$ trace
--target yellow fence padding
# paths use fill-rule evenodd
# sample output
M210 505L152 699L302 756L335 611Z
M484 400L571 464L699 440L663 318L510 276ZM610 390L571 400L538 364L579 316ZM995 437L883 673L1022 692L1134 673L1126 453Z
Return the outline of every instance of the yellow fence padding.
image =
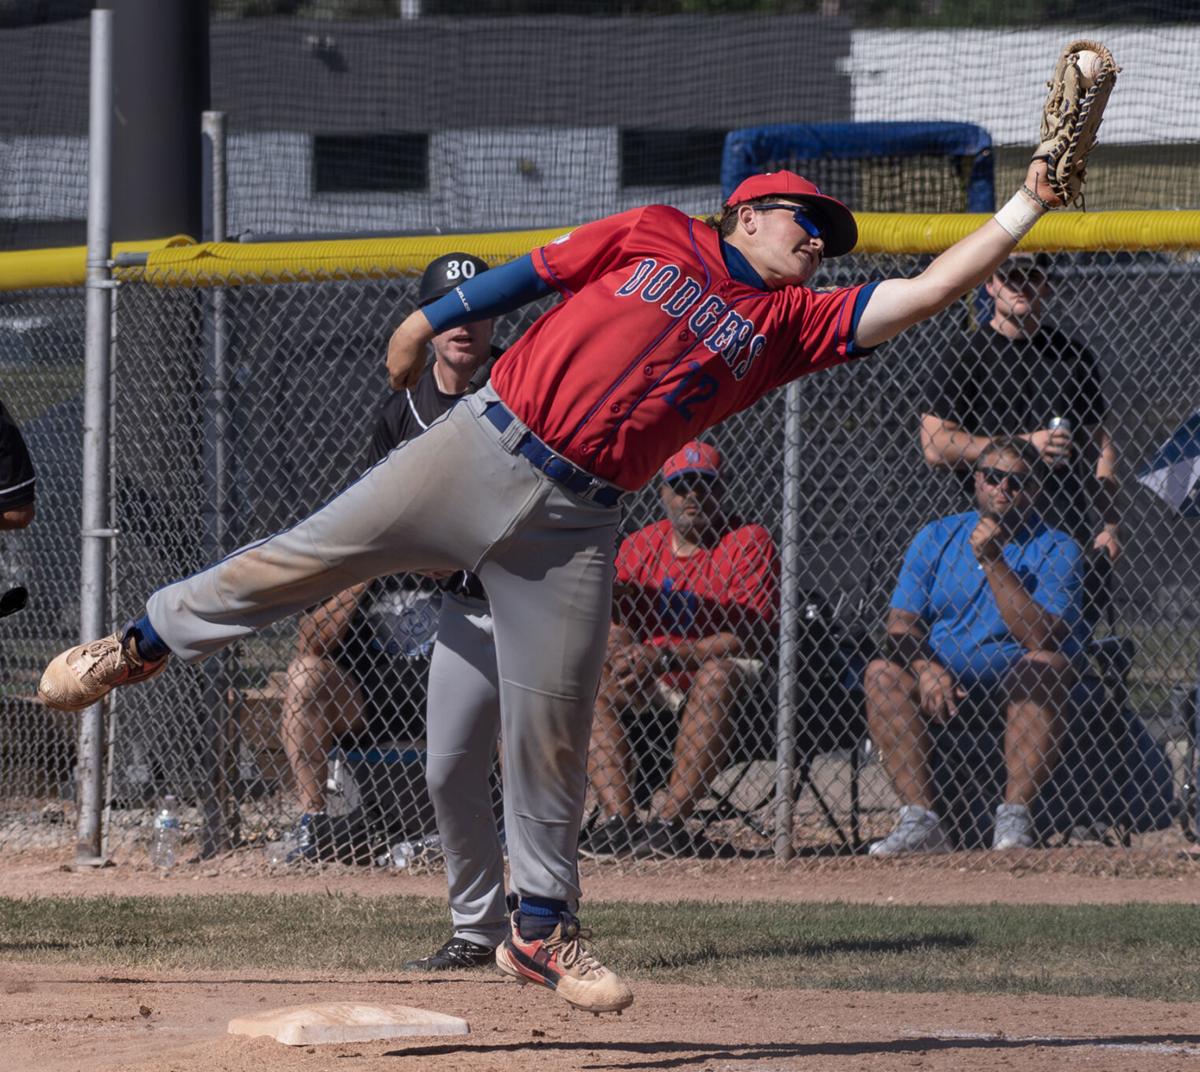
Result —
M569 226L518 231L395 238L263 243L196 243L184 236L114 245L115 252L148 252L147 268L116 269L117 278L142 279L159 286L234 285L419 275L431 259L456 250L473 253L494 265L509 261L568 232ZM1054 252L1200 249L1200 211L1090 212L1062 211L1045 216L1019 246L1022 250ZM856 254L936 254L982 225L987 214L916 214L856 213L861 236ZM70 248L0 253L0 290L79 286L85 280L86 252L83 246Z
M1200 248L1200 211L1131 211L1086 213L1061 210L1044 216L1020 244L1020 250L1036 252L1124 251L1128 252ZM855 253L937 254L979 227L990 217L985 214L953 214L935 215L863 213L855 215L861 233Z
M86 278L87 251L85 246L25 250L0 253L0 291L82 286ZM114 243L114 253L146 252L180 244L195 245L192 238L180 235L171 238Z
M545 229L445 236L437 235L397 238L261 243L218 243L155 251L149 259L144 278L156 285L173 286L304 281L355 278L381 278L419 275L431 259L455 251L470 252L494 265L509 261L570 231L568 227Z
M150 256L145 278L157 286L183 286L387 277L419 274L432 258L457 250L473 253L495 265L513 259L568 232L568 227L536 230L445 236L255 244L215 244L158 250ZM1128 251L1200 248L1200 212L1165 211L1084 213L1065 211L1043 217L1019 248L1034 251ZM857 213L861 237L855 253L936 254L985 223L987 214L932 215Z

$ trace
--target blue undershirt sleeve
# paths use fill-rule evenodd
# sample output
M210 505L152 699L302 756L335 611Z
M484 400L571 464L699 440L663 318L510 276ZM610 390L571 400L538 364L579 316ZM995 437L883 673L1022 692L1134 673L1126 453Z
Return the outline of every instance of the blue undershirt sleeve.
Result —
M873 348L869 349L859 346L855 340L855 336L860 318L879 282L878 279L863 286L856 297L855 305L852 314L852 321L850 331L850 341L847 347L848 353L859 356L871 353Z
M536 273L530 253L522 257L477 275L421 309L436 333L471 322L491 318L510 312L552 292L552 288Z

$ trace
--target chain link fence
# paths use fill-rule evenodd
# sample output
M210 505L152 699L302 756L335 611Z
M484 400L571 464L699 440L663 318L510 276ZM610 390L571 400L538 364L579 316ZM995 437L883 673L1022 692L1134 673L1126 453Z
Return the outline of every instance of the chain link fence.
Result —
M584 852L626 868L652 857L762 856L781 848L812 857L858 853L895 832L904 805L930 806L948 846L987 852L1005 796L1029 798L1035 847L1120 845L1164 859L1189 846L1194 825L1197 528L1133 478L1200 400L1187 345L1198 299L1191 254L1054 254L1047 265L1044 320L1095 355L1095 416L1111 434L1118 462L1122 549L1101 604L1027 558L1017 564L1028 589L1076 627L1078 651L1037 688L1017 689L1004 672L968 681L954 718L932 717L902 689L868 691L863 682L901 659L884 644L884 625L907 551L928 524L970 511L977 488L948 466L927 463L920 434L937 368L989 328L993 307L982 291L889 344L875 357L801 380L702 437L720 451L720 484L665 489L659 480L631 500L623 522L616 633L597 716ZM413 279L163 287L146 277L121 283L116 304L113 399L114 626L139 612L149 591L306 515L360 473L386 388L382 359L390 330L415 302ZM109 856L140 855L156 802L174 792L200 855L265 844L275 860L305 856L290 835L304 813L320 813L315 856L369 864L436 830L423 780L424 692L438 591L420 578L393 578L371 587L337 646L308 660L295 621L283 622L196 668L176 667L143 687L115 692L109 710L105 838ZM69 844L73 827L72 722L30 702L40 667L77 630L81 299L75 292L12 296L12 308L47 325L4 396L25 431L39 469L39 522L5 541L2 567L36 596L29 610L3 623L5 717L0 755L0 839L10 850ZM1039 366L1004 359L981 367L982 398L1042 397ZM827 285L917 272L922 257L848 256L819 281ZM509 345L540 310L533 306L496 324L496 345ZM1083 422L1074 429L1075 466L1094 467ZM978 635L964 630L951 641L968 661ZM900 847L925 851L941 846L924 831ZM1090 515L1072 535L1091 538L1103 519ZM789 718L794 745L780 748L781 708ZM1051 866L1073 867L1080 854L1049 855ZM1052 501L1041 506L1047 527L1061 526ZM703 644L721 636L721 654L704 658ZM1009 456L984 468L1022 468Z
M10 847L66 847L74 840L75 717L44 709L35 699L40 664L78 636L80 609L81 440L83 372L84 299L82 290L44 290L6 293L0 313L0 381L6 406L20 425L37 470L37 520L28 529L0 533L0 589L24 584L31 594L26 609L0 621L0 841Z

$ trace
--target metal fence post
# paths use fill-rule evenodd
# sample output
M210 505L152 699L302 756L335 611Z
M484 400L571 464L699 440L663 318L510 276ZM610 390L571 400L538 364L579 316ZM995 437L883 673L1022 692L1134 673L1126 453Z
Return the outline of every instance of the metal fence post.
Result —
M205 399L202 448L205 509L203 550L206 561L216 561L232 550L231 423L228 372L226 358L227 329L224 288L212 287L206 301L204 367ZM236 762L240 736L233 725L228 696L236 671L235 656L227 650L204 665L203 713L200 720L201 776L199 796L203 817L200 852L202 859L229 849L237 837L236 829L231 830L227 807L236 771L231 769ZM227 189L225 112L205 111L202 115L202 135L204 240L219 242L227 238Z
M801 392L799 382L793 381L785 389L781 525L781 568L778 691L776 725L776 760L774 856L778 862L785 862L793 857L793 792L795 760L799 617L800 610L799 569L800 482Z
M83 422L82 527L80 591L81 599L81 638L85 641L97 639L107 631L108 601L107 583L111 530L108 489L110 442L109 379L111 309L111 177L113 12L95 9L91 14L89 142L84 418ZM104 702L94 704L83 713L79 729L77 777L78 811L76 862L84 865L100 860L103 793Z

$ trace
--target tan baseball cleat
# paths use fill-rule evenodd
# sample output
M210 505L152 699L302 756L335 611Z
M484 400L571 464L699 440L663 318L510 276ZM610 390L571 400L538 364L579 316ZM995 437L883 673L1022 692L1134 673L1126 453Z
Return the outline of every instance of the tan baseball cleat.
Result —
M55 657L46 668L39 685L38 694L44 703L53 708L64 711L79 711L95 703L117 686L145 681L165 669L169 656L154 662L145 662L137 656L135 639L122 640L123 630L98 640L73 647Z
M602 965L584 943L591 931L580 927L577 919L564 913L554 931L546 939L526 939L521 936L518 923L519 912L513 912L510 922L510 933L495 951L496 964L500 971L522 983L534 983L551 989L573 1006L589 1012L619 1012L633 1003L633 995L627 984L616 974Z

